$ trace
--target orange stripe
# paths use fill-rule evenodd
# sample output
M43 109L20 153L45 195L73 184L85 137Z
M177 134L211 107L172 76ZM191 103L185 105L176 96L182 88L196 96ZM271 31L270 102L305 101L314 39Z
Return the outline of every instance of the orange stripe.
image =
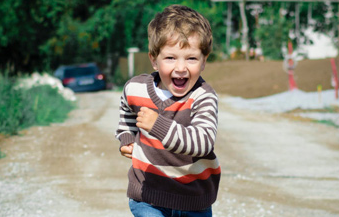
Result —
M195 99L190 98L185 102L177 102L172 105L171 106L166 108L165 111L181 111L186 109L190 109L192 104L193 104L194 100Z
M159 170L154 166L150 164L143 162L135 158L132 158L132 160L133 168L142 170L142 171L154 174L165 177L169 177L167 175Z
M140 135L140 139L141 143L142 143L149 146L153 147L157 149L165 149L163 145L159 140L155 139L150 139L146 137L141 133Z
M211 168L209 168L203 171L202 173L198 174L190 174L176 178L173 179L183 184L187 184L194 181L199 179L201 180L205 180L209 178L211 174L219 174L221 173L221 169L219 165L219 167L215 169ZM154 174L165 177L169 178L171 178L154 166L150 164L143 162L135 158L132 159L133 164L133 168L142 170L142 171Z
M147 98L135 96L127 96L127 101L129 105L133 105L143 107L145 107L157 109L157 107L150 98Z
M175 178L173 179L181 183L186 184L194 181L199 179L201 180L205 180L209 178L211 174L220 174L221 172L221 170L220 165L217 169L209 168L203 171L202 173L198 174L189 174L181 177Z

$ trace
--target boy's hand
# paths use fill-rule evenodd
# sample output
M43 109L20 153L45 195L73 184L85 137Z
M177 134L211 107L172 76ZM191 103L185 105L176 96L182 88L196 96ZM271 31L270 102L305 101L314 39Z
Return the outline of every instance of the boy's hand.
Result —
M137 120L136 126L145 130L148 132L150 132L152 128L158 117L158 113L146 107L141 107L140 110L137 115L139 116L135 119Z
M126 157L128 158L132 158L133 146L135 145L132 143L126 146L122 146L120 150L121 151L121 155Z

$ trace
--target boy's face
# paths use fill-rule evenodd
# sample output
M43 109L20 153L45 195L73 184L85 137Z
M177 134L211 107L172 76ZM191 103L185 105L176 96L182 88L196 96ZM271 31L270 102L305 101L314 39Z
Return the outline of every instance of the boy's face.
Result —
M157 86L162 89L168 90L176 97L182 97L188 93L193 87L197 81L202 71L204 70L207 57L203 55L200 48L200 41L198 36L194 35L188 38L189 47L181 48L179 42L173 46L167 45L161 48L159 55L156 57L149 55L153 68L158 71L161 79L160 83Z

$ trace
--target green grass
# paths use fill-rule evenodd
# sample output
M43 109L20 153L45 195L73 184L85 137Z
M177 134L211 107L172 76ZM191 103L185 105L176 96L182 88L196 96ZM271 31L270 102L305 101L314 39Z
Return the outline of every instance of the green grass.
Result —
M0 151L0 159L6 157L6 154L2 152L1 153L1 148Z
M67 118L70 111L76 107L74 103L63 98L58 92L58 90L47 85L34 87L29 89L24 89L14 88L16 80L0 75L0 133L10 135L18 134L20 130L35 125L47 125L51 123L62 122Z
M323 124L334 127L339 128L339 126L334 123L333 121L329 120L315 120L314 122L318 123Z

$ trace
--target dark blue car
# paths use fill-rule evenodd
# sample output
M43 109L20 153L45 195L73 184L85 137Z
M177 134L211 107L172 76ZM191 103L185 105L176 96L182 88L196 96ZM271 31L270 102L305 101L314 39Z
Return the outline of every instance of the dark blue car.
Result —
M100 70L95 63L87 63L85 64L73 65L65 66L61 66L54 72L54 76L60 79L63 85L71 89L75 92L95 91L102 90L106 89L106 78L104 74Z

